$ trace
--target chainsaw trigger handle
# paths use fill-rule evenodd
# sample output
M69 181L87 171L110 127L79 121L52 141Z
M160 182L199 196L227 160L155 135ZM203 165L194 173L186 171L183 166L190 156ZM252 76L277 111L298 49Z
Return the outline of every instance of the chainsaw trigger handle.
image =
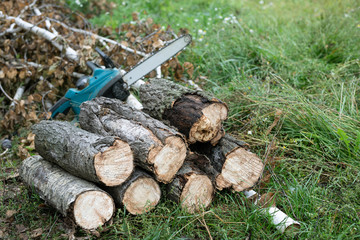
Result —
M116 68L115 64L114 63L110 58L109 56L108 56L102 51L97 47L96 46L95 50L100 56L102 59L104 63L106 68Z

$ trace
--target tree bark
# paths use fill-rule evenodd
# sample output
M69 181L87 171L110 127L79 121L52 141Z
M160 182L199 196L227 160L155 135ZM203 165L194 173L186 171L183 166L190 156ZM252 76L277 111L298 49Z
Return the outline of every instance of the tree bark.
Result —
M195 166L193 162L186 160L174 179L171 183L167 185L168 198L178 203L180 203L182 208L191 213L199 211L209 206L212 200L214 193L214 189L211 181L208 176L207 176Z
M143 111L155 118L163 121L175 127L186 136L189 143L191 144L197 142L211 142L214 146L223 135L222 123L227 117L228 109L226 104L216 99L201 91L193 90L190 89L165 79L151 79L148 84L144 84L140 86L140 98L144 108Z
M251 188L256 184L260 177L264 167L262 161L258 158L256 154L250 152L245 149L248 145L245 143L236 139L230 135L226 134L215 147L208 144L204 144L198 143L190 146L190 149L200 155L191 158L191 160L213 180L217 189L221 190L225 188L231 188L236 191L242 191Z
M112 99L101 97L81 104L81 111L79 115L80 126L85 129L104 136L113 135L128 142L130 145L134 154L135 164L154 173L156 179L161 182L165 183L169 183L173 178L182 165L186 155L187 148L181 134L157 120L142 112L128 106L117 99Z
M52 121L42 121L32 127L35 137L35 148L38 153L47 160L57 164L69 172L74 175L93 182L101 183L107 186L114 186L119 185L126 181L131 174L134 168L132 151L129 145L125 142L113 136L103 137L75 127L68 122Z
M113 199L105 192L95 185L84 180L76 177L66 172L58 166L43 159L40 155L30 157L23 161L20 170L20 175L24 182L37 192L42 199L62 213L64 215L73 218L76 224L85 229L94 229L110 220L115 210Z
M113 187L107 187L106 190L114 199L116 204L120 206L124 206L130 213L135 215L144 213L149 211L153 209L158 203L161 195L161 191L158 183L149 175L143 171L139 169L135 169L135 170L129 179L123 184L119 186Z

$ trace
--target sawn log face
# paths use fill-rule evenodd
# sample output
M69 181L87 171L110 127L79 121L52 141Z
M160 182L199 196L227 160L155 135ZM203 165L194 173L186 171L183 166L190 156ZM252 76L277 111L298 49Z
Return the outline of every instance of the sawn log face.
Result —
M217 189L221 190L225 188L231 188L237 191L242 191L253 187L258 181L263 170L263 162L253 153L248 151L243 147L249 147L246 143L238 140L230 135L226 134L215 147L210 144L198 143L190 146L190 149L198 155L192 155L191 160L213 180Z
M140 97L144 108L143 110L152 116L169 124L175 127L186 136L189 143L202 142L207 142L212 141L213 146L223 136L222 125L221 123L227 118L228 108L225 104L203 92L192 90L180 85L164 79L151 79L148 84L141 85L140 90Z
M101 97L89 101L82 104L79 119L81 127L89 131L106 136L111 135L115 135L129 143L134 153L135 163L139 166L154 173L157 180L164 183L170 182L182 164L186 156L186 145L181 134L172 128L142 112L134 109L128 106L117 99L112 99Z
M63 215L73 217L76 223L80 226L86 229L91 229L102 225L106 222L109 221L113 214L115 209L114 203L112 199L109 195L94 184L73 176L56 165L45 160L40 155L30 157L23 161L20 170L20 175L23 181L38 193L42 199L62 213Z
M149 175L143 171L137 168L133 173L129 179L123 184L119 186L113 187L107 187L105 191L109 192L114 199L116 204L120 206L125 206L130 213L135 215L144 213L149 211L155 207L158 203L161 195L161 191L158 183Z
M193 162L189 161L187 157L181 169L179 170L174 179L171 183L167 185L167 197L172 200L176 202L181 204L181 207L191 213L196 212L209 206L213 198L214 193L214 189L211 181L208 176L197 167Z
M35 137L35 148L38 153L47 160L57 164L74 175L90 181L101 183L108 186L115 186L124 182L131 174L133 170L133 156L129 145L113 136L100 136L75 127L68 122L52 121L42 121L32 127Z

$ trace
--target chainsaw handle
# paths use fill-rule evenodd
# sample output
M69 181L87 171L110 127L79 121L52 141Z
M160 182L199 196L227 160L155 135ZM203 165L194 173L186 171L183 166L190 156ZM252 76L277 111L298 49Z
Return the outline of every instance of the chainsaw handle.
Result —
M49 111L51 112L51 118L53 119L60 113L67 114L71 108L70 99L63 97L58 101L56 102L54 106L53 105Z

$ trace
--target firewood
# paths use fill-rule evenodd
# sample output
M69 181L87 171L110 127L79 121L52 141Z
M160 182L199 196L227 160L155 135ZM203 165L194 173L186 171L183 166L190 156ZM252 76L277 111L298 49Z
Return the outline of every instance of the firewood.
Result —
M151 79L148 83L140 86L140 98L144 108L143 111L155 118L166 122L175 127L186 136L189 143L202 142L210 142L214 145L223 136L222 125L221 123L227 118L228 113L228 109L226 104L216 99L201 91L193 90L190 89L165 79Z
M74 175L93 182L101 183L107 186L114 186L119 185L126 181L131 174L134 168L132 151L129 144L115 137L111 136L106 137L97 135L75 127L70 122L50 121L42 121L32 127L35 137L35 148L38 153L47 160L57 164L69 172Z
M167 195L169 199L181 204L182 208L191 213L196 212L209 206L212 200L214 193L214 188L211 181L208 176L207 176L195 166L193 162L186 160L174 179L171 183L167 185Z
M28 158L22 162L20 169L20 175L24 182L28 185L46 201L50 205L54 207L64 215L73 218L76 224L85 229L93 229L98 227L110 220L115 210L114 202L110 195L105 192L95 185L84 180L76 177L68 173L56 165L45 160L41 156L37 155Z
M263 164L257 155L248 151L244 148L247 144L234 138L230 135L226 134L215 147L210 144L198 143L190 146L190 149L201 155L195 156L193 155L192 161L213 180L217 189L221 190L225 188L231 188L236 191L242 191L250 188L257 183L263 170Z
M131 176L126 182L121 185L114 187L107 187L105 190L113 197L116 204L120 206L125 206L126 210L135 215L144 213L149 211L155 207L158 203L161 195L161 191L158 183L149 175L140 169L136 169Z
M82 128L95 133L106 136L111 135L117 136L129 143L133 151L135 164L154 173L156 179L161 182L165 183L169 183L173 178L182 165L186 155L187 148L181 134L157 120L142 112L128 106L117 99L113 99L101 97L81 104L81 111L79 115L79 121Z

